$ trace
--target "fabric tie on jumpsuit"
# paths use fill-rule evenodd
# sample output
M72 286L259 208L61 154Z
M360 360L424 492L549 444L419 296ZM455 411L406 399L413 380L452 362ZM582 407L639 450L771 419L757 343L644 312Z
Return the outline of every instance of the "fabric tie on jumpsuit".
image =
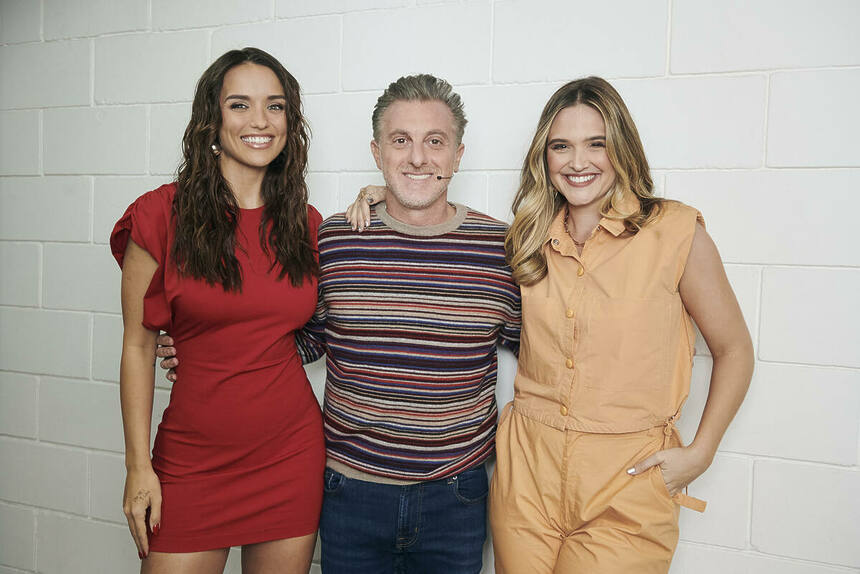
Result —
M677 292L697 223L705 224L698 211L678 202L664 202L658 218L634 235L625 231L622 221L604 218L579 254L563 226L563 210L552 223L544 249L548 267L547 277L522 289L523 323L514 401L501 414L496 439L497 461L490 492L490 514L497 573L667 573L677 543L679 506L704 512L705 502L680 493L670 497L659 466L631 478L625 471L656 451L683 445L674 424L688 395L696 332Z

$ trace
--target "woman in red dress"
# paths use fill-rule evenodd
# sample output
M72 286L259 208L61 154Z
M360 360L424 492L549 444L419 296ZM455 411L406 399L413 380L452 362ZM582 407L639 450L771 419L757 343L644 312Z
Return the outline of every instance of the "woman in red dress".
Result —
M243 573L307 572L312 558L320 508L324 451L320 411L296 352L293 332L310 319L316 304L318 264L316 246L320 214L308 204L304 178L308 141L297 82L276 59L259 50L248 48L225 53L209 67L198 83L183 146L184 160L175 182L142 195L127 210L111 234L111 250L122 268L123 348L120 381L127 473L123 506L145 573L221 573L231 546L242 546ZM169 330L183 358L179 381L174 386L150 455L150 432L154 374L153 357L158 330Z

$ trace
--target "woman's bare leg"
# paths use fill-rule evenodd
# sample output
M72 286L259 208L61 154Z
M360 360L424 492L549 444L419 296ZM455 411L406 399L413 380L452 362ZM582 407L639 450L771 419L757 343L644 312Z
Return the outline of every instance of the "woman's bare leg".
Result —
M141 562L141 574L222 574L228 556L229 548L198 552L188 553L174 553L152 552Z
M242 546L242 574L307 574L310 568L316 541L316 533L303 536Z

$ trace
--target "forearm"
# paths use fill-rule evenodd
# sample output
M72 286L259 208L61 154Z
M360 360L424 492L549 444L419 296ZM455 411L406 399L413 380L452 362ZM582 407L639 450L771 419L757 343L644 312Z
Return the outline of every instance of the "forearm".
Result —
M751 380L754 363L754 357L751 343L747 337L745 341L722 352L714 353L708 398L699 424L695 438L690 446L703 452L710 462L714 456L726 430L744 399Z
M155 334L153 333L152 342L133 345L124 344L121 362L120 377L120 396L125 442L125 460L127 468L151 468L150 445L150 435L154 389L154 368L153 359L155 347Z
M326 354L326 350L325 343L323 338L317 336L306 327L296 332L296 345L298 353L304 365L311 363L316 361Z

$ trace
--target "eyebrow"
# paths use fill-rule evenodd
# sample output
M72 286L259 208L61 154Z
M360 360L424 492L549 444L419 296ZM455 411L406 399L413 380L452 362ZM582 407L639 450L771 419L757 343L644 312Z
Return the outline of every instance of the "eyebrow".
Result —
M232 94L225 97L225 102L232 99L241 100L248 100L252 99L249 96L240 94ZM270 95L267 99L271 101L272 100L280 99L284 100L286 99L285 95Z
M391 131L388 135L390 137L398 135L406 135L411 137L411 135L408 131L404 129L399 128ZM446 138L450 138L451 136L443 130L432 130L427 132L426 136L435 135L443 136Z
M607 137L603 136L598 135L592 136L584 139L584 141L588 142L595 141L605 141ZM570 140L563 138L555 138L548 141L548 144L559 142L566 142Z

